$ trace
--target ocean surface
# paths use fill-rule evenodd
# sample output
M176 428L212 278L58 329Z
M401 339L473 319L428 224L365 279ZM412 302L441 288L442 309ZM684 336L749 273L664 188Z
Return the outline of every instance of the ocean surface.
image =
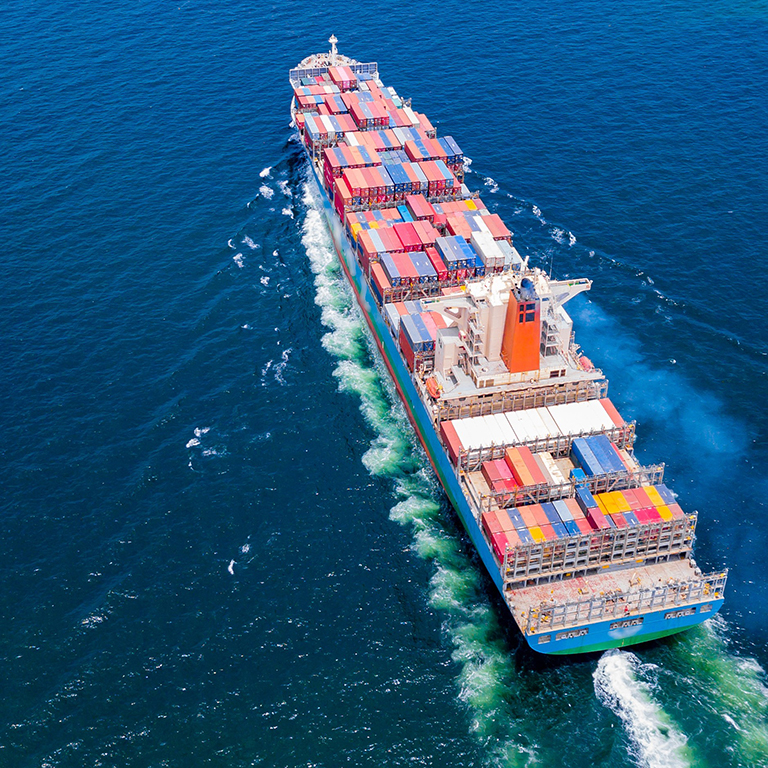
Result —
M254 3L193 0L84 3L6 1L0 40L0 244L0 767L199 766L288 768L354 766L734 767L768 765L768 410L768 256L768 5L763 1L571 3ZM395 398L336 263L289 119L288 69L309 53L326 50L332 32L346 55L378 61L383 78L457 141L472 161L466 182L513 228L518 249L555 275L593 278L593 291L570 304L581 346L611 377L611 395L625 416L637 419L639 456L667 463L667 478L685 508L700 510L696 558L703 570L731 569L726 604L718 617L684 635L628 651L553 661L527 650L456 521Z

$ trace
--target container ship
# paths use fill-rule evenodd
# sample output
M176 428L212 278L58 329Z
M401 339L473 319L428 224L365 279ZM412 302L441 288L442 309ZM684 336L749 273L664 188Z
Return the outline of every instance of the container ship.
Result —
M664 464L641 465L635 455L636 424L623 418L608 397L608 380L577 347L566 302L592 287L589 279L554 280L518 253L510 229L464 183L464 155L453 136L440 136L425 115L380 79L377 65L340 55L333 35L329 52L309 56L288 72L293 93L291 117L309 161L338 257L411 422L435 472L519 630L531 648L545 654L574 654L627 646L676 633L712 617L721 606L728 572L703 574L692 557L698 513L683 511L664 481Z

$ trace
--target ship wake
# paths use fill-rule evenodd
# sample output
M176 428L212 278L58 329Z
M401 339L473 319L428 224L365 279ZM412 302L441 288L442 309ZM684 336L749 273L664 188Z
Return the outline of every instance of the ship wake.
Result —
M690 754L685 736L677 730L652 696L653 686L644 679L652 665L642 664L635 654L622 651L610 651L601 657L593 676L596 697L621 720L629 742L628 751L642 768L684 768L691 765Z
M305 182L302 193L307 212L302 225L302 241L315 277L315 300L327 331L321 343L339 361L334 372L341 390L358 396L362 413L375 436L362 461L372 476L392 478L397 501L390 513L391 519L413 530L413 552L435 566L428 590L428 602L441 613L443 629L452 647L451 657L458 666L457 686L460 701L466 706L472 731L487 750L489 765L524 766L536 762L535 747L521 732L525 722L513 710L510 696L516 683L510 654L495 615L481 589L482 580L457 539L441 522L440 492L427 467L426 458L420 450L382 364L377 363L365 324L344 279L312 185Z

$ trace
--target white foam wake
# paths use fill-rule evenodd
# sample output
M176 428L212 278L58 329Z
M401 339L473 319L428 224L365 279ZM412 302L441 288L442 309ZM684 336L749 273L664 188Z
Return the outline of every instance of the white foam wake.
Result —
M315 301L321 310L322 323L329 329L321 343L339 361L334 372L341 390L358 395L361 410L375 436L362 461L372 475L393 478L398 501L391 511L390 518L413 529L413 550L436 567L429 586L429 602L442 613L443 623L453 646L452 657L459 667L458 680L459 698L467 706L472 729L483 742L491 745L488 762L500 766L521 766L533 761L533 748L517 736L522 726L508 705L508 692L515 682L512 665L494 613L480 590L481 579L456 540L442 526L439 491L417 446L411 429L380 361L371 366L373 345L343 277L311 186L305 183L303 200L308 209L302 225L302 239L315 279Z
M633 653L615 650L605 653L600 659L593 675L595 692L600 702L620 718L630 743L628 750L642 768L683 768L690 765L688 757L687 738L674 727L669 719L652 697L652 687L641 679L643 668L651 665L643 665Z

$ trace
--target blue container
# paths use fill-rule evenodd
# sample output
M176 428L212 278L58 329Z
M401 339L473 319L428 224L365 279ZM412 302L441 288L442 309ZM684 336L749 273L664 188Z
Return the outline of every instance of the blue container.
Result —
M475 265L475 274L477 277L481 277L485 275L486 271L485 265L480 256L478 256Z
M521 516L517 509L513 508L514 509L507 510L509 514L511 520L514 526L517 531L523 530L527 530L527 526Z
M630 526L634 527L640 524L638 519L634 512L630 511L623 513L625 518L627 522Z
M615 472L622 472L627 470L616 453L610 441L606 435L597 435L587 439L590 448L598 459L603 467L608 471Z
M422 312L423 308L421 302L418 300L409 300L404 303L409 315L418 314Z
M475 264L479 257L473 247L462 238L458 236L456 236L460 242L458 244L463 256L463 268L471 269L475 267Z
M434 349L435 340L432 337L431 333L422 319L419 315L411 315L414 323L420 334L421 340L421 344L418 350L414 347L415 351L430 351Z
M541 505L548 519L551 524L557 523L560 524L561 522L560 516L555 508L554 504L550 502L546 502Z
M397 208L403 221L406 222L412 222L413 218L408 208L404 205L398 205Z
M575 496L577 502L583 511L585 512L589 509L599 509L599 507L591 492L585 487L576 487Z
M552 527L558 538L565 538L569 535L566 526L561 522L557 521L552 523Z
M409 255L413 264L419 272L420 276L424 278L422 282L437 282L438 276L436 271L426 255L422 252L411 252Z
M387 253L380 254L380 262L390 282L394 286L399 286L401 283L401 276L391 256Z
M593 454L584 438L576 438L572 443L572 453L588 476L594 476L599 475L604 473L603 467L598 460Z
M677 503L675 496L665 484L661 484L654 487L667 505Z
M401 323L401 337L404 335L408 344L413 352L419 352L423 351L422 347L421 334L414 321L415 316L409 315L401 316L400 325Z
M587 476L585 472L580 468L573 468L570 473L570 478L574 480L577 486L583 484L587 483Z
M517 530L517 533L520 539L523 544L528 544L533 543L533 538L527 528Z
M578 527L576 523L572 520L562 522L568 532L569 536L578 536L582 534Z

